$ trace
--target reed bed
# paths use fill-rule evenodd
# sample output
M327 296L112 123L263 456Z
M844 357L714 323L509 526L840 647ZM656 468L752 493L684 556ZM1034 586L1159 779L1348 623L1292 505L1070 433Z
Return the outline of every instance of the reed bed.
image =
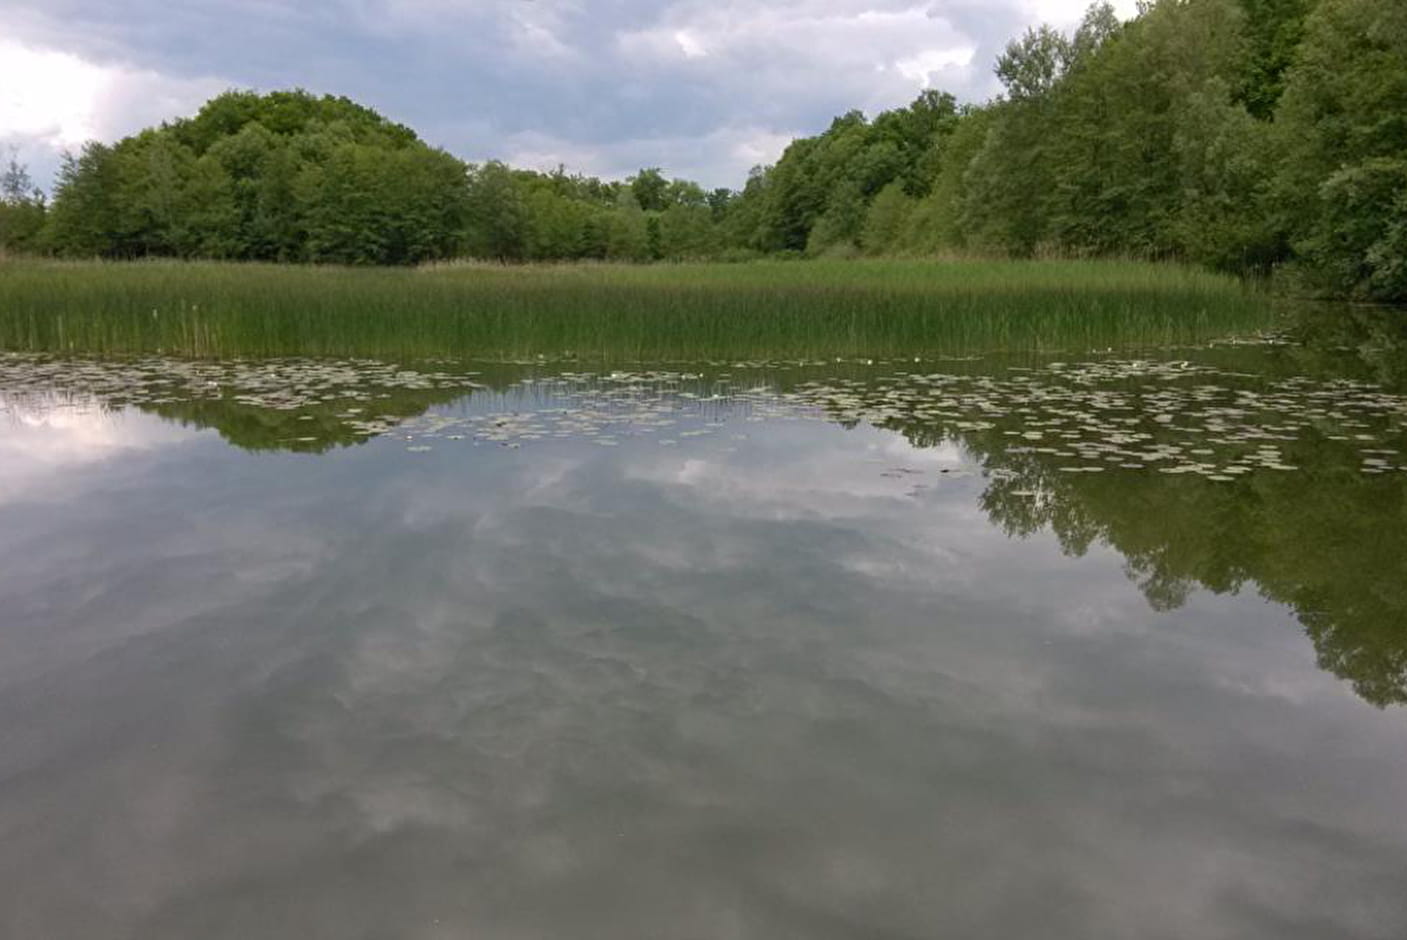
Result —
M0 260L0 350L118 355L159 352L192 357L289 355L514 358L535 356L677 361L733 357L865 357L1152 347L1189 344L1266 325L1271 317L1266 298L1233 279L1175 265L1103 261L828 261L709 264L503 266L449 263L419 269L353 268L196 262L77 262Z

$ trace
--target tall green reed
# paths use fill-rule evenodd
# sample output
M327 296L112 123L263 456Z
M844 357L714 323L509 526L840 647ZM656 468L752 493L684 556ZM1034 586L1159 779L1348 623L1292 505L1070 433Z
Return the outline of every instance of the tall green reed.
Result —
M420 269L370 269L191 262L82 262L0 261L0 349L88 354L163 353L197 357L323 355L522 357L527 356L676 360L729 357L865 357L1164 346L1199 342L1230 332L1253 330L1271 321L1267 301L1233 279L1175 266L1124 262L1024 262L826 261L696 265L572 265L544 266L441 265Z

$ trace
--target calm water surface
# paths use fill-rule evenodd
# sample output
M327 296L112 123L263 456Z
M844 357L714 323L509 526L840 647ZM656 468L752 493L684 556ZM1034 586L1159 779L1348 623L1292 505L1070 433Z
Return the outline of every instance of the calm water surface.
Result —
M1195 350L876 362L620 365L343 361L75 361L0 355L0 937L15 938L1184 938L1407 937L1407 410L1399 349L1380 343L1316 345L1218 344Z

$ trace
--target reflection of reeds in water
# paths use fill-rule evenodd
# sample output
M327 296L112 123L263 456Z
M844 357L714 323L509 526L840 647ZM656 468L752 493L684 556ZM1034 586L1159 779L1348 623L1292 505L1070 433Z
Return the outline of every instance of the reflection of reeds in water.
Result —
M444 266L414 270L165 262L120 263L0 262L0 349L92 353L162 353L201 357L248 355L513 356L534 355L686 360L733 356L886 356L924 353L1145 347L1196 342L1265 325L1270 317L1264 299L1231 279L1175 266L1124 262L767 262L731 265Z

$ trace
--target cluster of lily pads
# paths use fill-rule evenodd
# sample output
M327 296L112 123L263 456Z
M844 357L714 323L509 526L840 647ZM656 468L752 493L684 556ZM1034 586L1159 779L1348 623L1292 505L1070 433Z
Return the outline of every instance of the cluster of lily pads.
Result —
M29 394L80 393L99 397L112 406L161 404L198 400L226 400L261 408L291 411L331 402L368 401L390 396L390 389L425 390L482 388L472 380L473 373L418 370L368 359L334 360L288 358L261 360L190 360L166 357L149 357L127 360L80 359L0 353L0 391L13 400Z
M442 441L517 447L558 438L610 447L635 438L673 447L741 423L798 419L867 424L903 431L916 440L984 441L983 450L1042 455L1060 472L1139 471L1196 475L1223 483L1254 471L1295 471L1295 447L1309 435L1353 453L1363 474L1406 471L1407 398L1365 382L1344 379L1268 378L1190 361L1108 358L1087 362L967 369L915 362L849 363L829 369L814 363L712 363L694 370L560 371L539 364L519 366L514 384L490 390L460 364L435 362L413 368L372 360L273 359L212 362L153 357L128 361L80 360L0 354L0 403L33 395L91 394L112 407L214 399L245 407L290 411L322 409L361 439L390 434L413 452L429 451ZM462 401L406 418L376 405L399 391L431 392Z
M1048 455L1063 473L1094 473L1112 469L1198 475L1223 483L1257 470L1290 471L1297 469L1290 447L1308 432L1357 452L1362 472L1372 474L1407 469L1407 459L1397 445L1407 425L1407 399L1364 382L1295 378L1273 381L1185 361L1107 360L1089 363L1003 369L997 376L905 371L888 364L871 374L851 378L806 380L791 388L685 372L573 373L526 379L518 389L495 397L496 408L457 415L433 414L398 426L413 450L429 450L437 438L495 443L512 447L559 437L613 446L628 438L653 438L666 447L723 429L735 420L818 419L847 424L864 423L901 430L926 427L955 440L985 433L1007 438L1003 452Z
M365 439L391 430L407 411L399 400L407 396L435 396L442 400L485 388L473 379L478 373L427 368L429 364L411 368L368 359L333 360L305 358L202 360L156 357L122 360L82 359L0 353L0 416L8 412L40 412L59 406L72 410L119 409L127 406L159 410L203 403L255 411L282 413L308 431L290 432L274 446L300 448L325 444L328 425L345 428L342 441Z
M736 422L752 423L788 418L824 416L817 406L806 406L761 381L739 382L729 374L648 370L632 372L614 371L606 373L568 372L524 378L515 387L494 394L484 402L486 410L439 411L402 422L394 429L414 452L430 451L438 440L496 444L511 448L554 439L579 440L610 448L630 439L651 440L667 448L715 434Z
M1407 459L1400 445L1407 427L1407 399L1364 382L1342 379L1315 381L1302 377L1272 380L1186 361L1106 360L1076 364L1054 362L1038 368L1010 368L998 376L905 373L864 380L807 383L797 393L808 401L822 403L832 418L898 427L913 425L942 426L952 434L998 434L1011 440L1004 452L1042 454L1062 462L1055 468L1066 473L1089 473L1115 469L1198 475L1224 483L1255 470L1290 471L1298 468L1288 450L1308 434L1357 452L1362 472L1372 474L1407 469Z

